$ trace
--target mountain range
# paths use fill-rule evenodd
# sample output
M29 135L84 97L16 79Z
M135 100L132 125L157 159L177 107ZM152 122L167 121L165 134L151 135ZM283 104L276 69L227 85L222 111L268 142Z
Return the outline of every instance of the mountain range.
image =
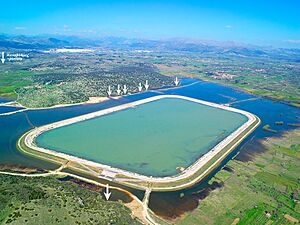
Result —
M233 42L223 42L202 40L175 38L171 39L159 40L135 39L120 37L104 37L91 39L74 36L57 36L53 35L35 36L16 35L16 36L2 34L0 37L0 50L17 49L23 49L42 50L54 48L78 48L97 47L105 49L113 49L136 50L138 49L156 51L166 51L189 52L203 54L214 54L231 55L251 57L270 57L280 59L285 59L300 62L300 49L293 49L275 48L268 46L257 46Z

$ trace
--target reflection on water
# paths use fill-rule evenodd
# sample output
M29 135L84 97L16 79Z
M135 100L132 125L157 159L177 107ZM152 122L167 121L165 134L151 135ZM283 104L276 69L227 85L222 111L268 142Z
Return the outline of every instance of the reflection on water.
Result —
M65 182L70 182L74 183L80 187L83 188L88 189L92 191L97 192L102 195L104 195L101 197L105 198L104 194L105 188L100 186L89 183L86 182L70 176L66 176L64 177L56 178L60 181ZM111 201L117 201L121 200L124 203L128 203L132 201L133 200L132 197L122 192L115 190L111 189L110 191L112 194L110 200ZM104 182L105 184L105 181Z
M16 100L12 98L0 97L0 104L3 103L7 103L11 101L12 101Z
M85 188L93 191L98 192L102 195L104 195L101 197L105 198L104 194L103 194L105 188L85 182L76 178L73 178L68 181L70 181L77 184L78 185L83 188ZM133 199L128 195L122 192L115 190L111 189L110 192L112 193L111 196L110 201L116 201L120 200L124 203L128 203L132 201Z
M5 113L16 111L19 110L24 108L22 108L16 107L4 106L0 106L0 114Z
M253 140L244 144L240 150L239 154L234 158L237 160L245 162L250 161L251 161L256 154L262 153L267 150L265 146L262 144L261 144L259 140L255 140ZM255 145L254 142L254 141L255 141Z
M72 170L68 168L66 168L61 171L63 172L70 173L76 175L92 180L96 181L103 184L108 184L111 186L117 187L128 191L135 195L137 197L141 200L143 199L144 195L144 191L142 191L127 187L124 186L119 184L110 182L106 180L92 176ZM111 199L118 199L118 196L121 196L120 200L121 199L125 198L123 197L128 195L123 192L114 190L114 192L118 192L119 193L113 196L115 197ZM68 180L70 178L64 178ZM111 197L113 197L112 195Z
M193 191L189 193L187 193L184 191L168 192L168 194L159 192L151 193L151 198L149 203L149 207L154 210L155 213L165 219L170 220L174 220L183 215L186 211L191 211L197 208L200 203L201 205L201 200L205 198L211 191L222 187L223 183L214 182L210 185L208 184L202 188L198 190Z

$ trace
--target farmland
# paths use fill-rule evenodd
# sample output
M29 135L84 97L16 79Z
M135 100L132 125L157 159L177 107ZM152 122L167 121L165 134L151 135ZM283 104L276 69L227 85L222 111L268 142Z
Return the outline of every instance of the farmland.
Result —
M230 224L235 221L238 224L293 224L293 221L300 220L299 185L298 176L300 172L299 168L300 150L299 142L300 138L299 130L284 134L284 138L271 138L263 141L266 151L257 155L252 155L250 161L234 159L227 164L226 168L218 172L209 182L218 182L222 187L211 192L210 195L200 202L199 207L192 212L187 214L183 219L178 221L178 224L200 224L200 222L207 224Z
M113 91L112 95L116 95L116 87L118 83L120 86L127 85L128 93L132 93L137 92L139 83L145 84L146 80L148 80L151 88L155 87L159 87L172 84L172 78L160 74L157 68L150 64L133 60L123 54L111 52L105 53L76 54L76 55L66 53L61 55L51 54L45 54L32 52L29 59L21 63L13 63L0 67L0 84L0 95L8 97L17 97L17 101L23 105L32 108L53 106L59 104L64 104L77 103L87 101L89 97L102 96L106 96L109 84Z
M283 100L292 105L299 106L300 102L300 85L299 81L300 71L300 66L299 62L280 60L275 58L261 57L245 57L208 54L200 54L193 53L189 54L174 54L164 58L165 60L156 63L162 74L173 76L184 76L198 78L205 80L236 87L243 90L254 94L271 98L277 100Z
M130 93L137 92L139 83L143 84L148 79L150 83L150 88L173 85L174 76L185 77L191 77L233 86L254 94L286 102L295 106L299 106L300 102L299 80L300 66L296 56L287 54L291 59L277 56L252 55L246 56L235 54L222 54L215 52L205 53L182 51L157 50L144 52L126 49L118 50L94 48L92 52L86 53L44 53L39 51L23 50L29 54L30 58L20 62L8 63L0 67L0 96L13 97L18 97L18 102L25 106L34 108L39 107L47 107L60 104L76 103L86 101L91 97L100 96L106 96L107 86L112 85L113 95L116 95L116 85L127 85Z
M156 48L152 51L142 51L132 50L125 46L120 48L113 45L108 48L94 48L90 53L49 53L28 49L21 50L28 54L29 58L20 62L8 63L0 66L0 96L13 97L18 97L18 102L28 107L46 107L61 104L76 103L86 101L89 97L106 96L107 87L112 84L113 94L115 95L116 84L127 85L131 93L136 92L138 84L150 80L150 88L173 84L174 76L185 77L192 77L236 87L251 93L287 102L292 105L299 106L300 102L299 82L300 68L297 52L284 51L279 53L275 51L264 55L256 52L250 53L242 50L232 53L221 53L213 48L208 51L192 51L192 49L178 50Z

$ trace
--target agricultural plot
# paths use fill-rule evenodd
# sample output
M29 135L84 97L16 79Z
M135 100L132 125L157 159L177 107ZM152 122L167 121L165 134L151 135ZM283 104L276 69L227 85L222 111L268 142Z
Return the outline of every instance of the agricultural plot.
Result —
M267 147L267 151L258 156L253 156L252 161L246 161L232 160L227 164L234 172L222 170L215 175L210 182L216 181L223 184L223 187L212 192L208 197L201 201L198 208L189 214L182 220L178 221L178 224L196 224L204 221L204 224L231 224L234 220L240 224L294 224L293 221L300 221L300 206L299 202L300 196L300 186L298 180L298 176L300 172L299 166L300 154L300 136L299 129L287 134L283 139L271 139L262 143Z

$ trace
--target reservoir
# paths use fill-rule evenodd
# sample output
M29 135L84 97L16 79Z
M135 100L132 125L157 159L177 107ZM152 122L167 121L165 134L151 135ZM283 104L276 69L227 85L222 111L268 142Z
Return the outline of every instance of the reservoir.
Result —
M197 207L201 203L199 195L208 186L208 181L217 172L233 157L238 153L247 155L261 148L260 140L271 137L279 137L286 132L298 128L294 126L289 126L289 124L300 124L300 115L299 108L293 107L282 103L265 98L252 99L258 96L246 93L234 88L218 84L191 79L182 79L181 84L187 86L174 89L158 90L166 94L181 95L216 103L221 104L225 104L234 101L233 107L251 112L259 117L262 121L261 126L257 129L237 148L226 158L220 166L216 169L204 180L190 188L184 190L169 192L152 192L150 197L149 206L155 213L170 218L175 218L187 211L191 211ZM135 95L131 95L117 100L112 99L105 102L95 104L79 105L57 108L51 108L43 110L31 110L7 116L0 116L0 165L10 165L16 167L24 167L54 170L58 168L58 165L24 154L16 149L17 140L26 132L34 128L59 121L90 113L157 95L155 92L147 92ZM271 128L277 131L277 133L264 131L262 127L267 124L270 124ZM127 188L142 200L143 196L143 192ZM275 121L283 121L284 125L275 125ZM2 106L0 112L6 112ZM184 198L180 198L182 193L184 193ZM244 100L253 99L249 101Z
M246 116L238 113L214 107L183 99L167 97L157 100L91 119L74 123L47 131L43 133L36 138L36 144L41 147L75 156L92 161L148 176L162 177L175 175L181 172L177 168L185 168L189 166L242 125L249 119Z

